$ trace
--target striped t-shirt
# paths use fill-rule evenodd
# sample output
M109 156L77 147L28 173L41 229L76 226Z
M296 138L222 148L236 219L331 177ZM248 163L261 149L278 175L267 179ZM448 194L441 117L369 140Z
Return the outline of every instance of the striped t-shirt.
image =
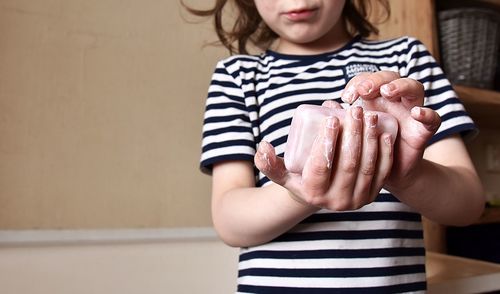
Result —
M276 149L277 154L283 155L292 116L296 107L305 103L318 105L329 98L340 102L340 95L348 80L360 72L386 70L398 72L401 77L408 77L420 81L425 87L425 105L437 111L443 120L441 126L430 143L458 132L463 133L474 129L473 123L435 60L418 40L406 37L385 41L369 41L356 37L341 49L329 53L309 56L286 55L271 51L258 55L236 55L221 61L217 64L209 89L204 120L201 162L202 170L209 173L213 163L230 160L253 160L257 144L262 140L270 142ZM410 207L400 202L387 191L382 190L375 202L355 211L335 212L324 209L307 218L290 231L263 245L241 249L239 262L238 293L355 293L422 292L426 290L425 261L421 216ZM271 182L261 173L256 171L256 186L263 186Z

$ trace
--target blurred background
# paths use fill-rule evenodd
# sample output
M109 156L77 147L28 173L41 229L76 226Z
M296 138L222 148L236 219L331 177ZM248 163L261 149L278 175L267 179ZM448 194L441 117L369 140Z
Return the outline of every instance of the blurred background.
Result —
M220 243L210 227L210 178L198 171L204 105L207 90L216 61L228 54L222 48L204 45L215 39L209 22L201 22L184 12L178 1L147 0L0 0L0 284L2 293L227 293L234 291L236 252ZM205 1L189 0L190 6L207 7Z
M214 46L203 47L212 35L209 23L188 24L182 15L195 20L182 10L178 1L90 0L0 0L0 7L0 169L0 229L38 229L206 226L210 224L209 207L209 178L198 171L202 120L206 93L215 62L227 52ZM190 1L194 6L204 1Z

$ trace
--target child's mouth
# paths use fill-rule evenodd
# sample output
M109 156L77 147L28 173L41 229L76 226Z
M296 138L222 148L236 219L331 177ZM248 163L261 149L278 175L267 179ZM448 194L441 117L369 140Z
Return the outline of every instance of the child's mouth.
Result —
M305 21L311 18L316 11L316 9L301 9L297 10L293 10L285 13L286 16L289 20L294 21Z

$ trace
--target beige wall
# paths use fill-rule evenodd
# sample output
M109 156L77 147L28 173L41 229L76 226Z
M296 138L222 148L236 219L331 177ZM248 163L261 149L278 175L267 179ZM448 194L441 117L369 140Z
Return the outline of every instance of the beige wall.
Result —
M116 294L163 294L167 293L184 294L202 293L211 294L225 294L234 293L236 286L237 249L227 247L218 241L214 239L200 240L182 240L158 243L141 242L137 243L122 242L109 244L103 243L88 245L75 244L65 245L14 247L0 247L0 286L2 294Z
M60 228L172 227L210 225L209 204L209 178L198 171L201 130L204 101L211 74L216 61L227 53L223 50L210 47L202 48L205 40L214 40L207 24L187 24L181 17L181 9L177 1L142 0L0 0L0 229Z

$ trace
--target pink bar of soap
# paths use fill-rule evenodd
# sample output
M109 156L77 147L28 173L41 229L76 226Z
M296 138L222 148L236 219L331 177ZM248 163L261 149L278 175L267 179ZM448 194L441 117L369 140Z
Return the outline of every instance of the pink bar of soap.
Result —
M338 117L342 126L343 121L346 111L345 109L333 109L326 107L314 105L309 105L303 104L296 109L292 120L284 155L285 165L288 170L295 173L301 173L307 159L309 155L314 141L321 130L323 121L326 117L333 116ZM378 115L378 122L377 126L378 134L390 133L394 141L398 131L398 125L397 121L392 115L382 112L370 111Z

